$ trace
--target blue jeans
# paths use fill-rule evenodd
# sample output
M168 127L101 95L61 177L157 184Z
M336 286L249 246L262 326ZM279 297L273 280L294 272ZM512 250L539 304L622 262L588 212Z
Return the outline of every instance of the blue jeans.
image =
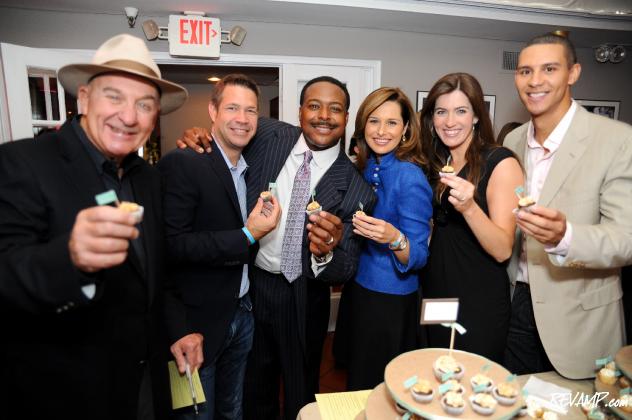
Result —
M247 357L252 347L254 331L254 320L252 312L252 303L247 293L241 300L232 321L228 329L225 340L214 361L200 369L200 377L207 403L198 404L199 415L195 416L193 408L177 417L181 420L216 420L220 419L241 420L243 416L243 391Z

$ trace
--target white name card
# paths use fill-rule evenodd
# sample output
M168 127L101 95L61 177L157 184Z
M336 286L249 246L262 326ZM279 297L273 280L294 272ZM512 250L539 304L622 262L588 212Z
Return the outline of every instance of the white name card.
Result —
M422 299L422 306L420 324L438 324L455 322L457 319L459 304L458 298L449 298L445 299Z

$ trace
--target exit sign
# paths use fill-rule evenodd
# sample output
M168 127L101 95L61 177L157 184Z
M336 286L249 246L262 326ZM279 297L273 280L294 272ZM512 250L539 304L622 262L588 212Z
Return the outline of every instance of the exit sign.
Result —
M220 20L216 18L208 18L200 16L194 16L170 15L169 20L168 32L169 40L169 51L170 55L218 58L220 56L221 34Z

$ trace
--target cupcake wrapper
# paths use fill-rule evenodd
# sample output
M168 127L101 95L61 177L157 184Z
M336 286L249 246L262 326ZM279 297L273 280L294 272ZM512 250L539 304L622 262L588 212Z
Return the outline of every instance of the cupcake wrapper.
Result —
M516 403L517 399L517 397L513 397L511 398L502 396L498 394L497 387L493 387L492 394L493 396L501 405L510 406Z
M434 395L434 391L429 394L420 394L416 393L411 390L411 394L414 400L417 402L425 404L426 403L430 403L433 399Z
M144 213L144 208L143 206L139 206L139 208L135 211L130 213L135 217L137 224L142 222Z
M490 415L494 413L496 409L496 407L484 407L474 402L475 395L473 395L469 397L470 404L473 410L479 414L484 415Z
M465 370L464 366L462 364L458 363L460 370L458 373L454 373L454 374L451 379L461 380L464 376ZM435 376L440 382L445 382L441 379L446 372L440 370L434 366L433 367L433 371Z
M494 384L493 385L493 381L491 381L488 386L487 386L481 390L477 391L480 392L491 392ZM470 382L473 391L476 386L478 386L479 385L475 384L471 379Z
M322 211L322 207L319 207L319 208L312 210L306 210L306 213L308 216L313 214L317 214Z
M450 406L445 403L445 398L444 396L441 400L441 405L444 411L449 414L454 416L459 415L463 413L465 409L465 405L464 405L460 407L454 407Z

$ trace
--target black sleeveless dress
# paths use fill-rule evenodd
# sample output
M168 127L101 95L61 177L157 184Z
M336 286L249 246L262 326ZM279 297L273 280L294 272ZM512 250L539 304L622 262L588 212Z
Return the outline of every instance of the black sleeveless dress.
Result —
M510 296L509 281L506 269L506 263L499 263L483 249L463 217L448 200L449 195L446 190L438 203L435 198L433 205L433 216L434 226L429 249L429 260L420 278L423 298L460 298L458 322L468 330L463 336L456 333L454 348L478 354L500 363L503 359L510 316ZM507 148L496 148L485 152L484 168L475 199L480 208L489 216L486 194L489 179L493 170L500 161L514 156ZM450 329L439 325L430 325L427 329L429 347L448 348L450 343ZM465 178L467 174L467 164L458 175Z

